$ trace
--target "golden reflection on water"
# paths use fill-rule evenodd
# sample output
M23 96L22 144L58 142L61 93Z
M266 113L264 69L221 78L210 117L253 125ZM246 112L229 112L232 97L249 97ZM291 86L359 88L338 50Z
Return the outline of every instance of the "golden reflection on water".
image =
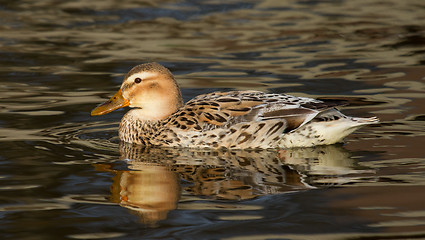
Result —
M260 1L255 8L246 8L201 15L196 4L177 4L173 1L164 1L137 6L133 2L125 1L118 5L113 2L95 1L91 5L83 1L55 3L52 10L50 1L30 2L20 5L18 13L21 28L0 28L3 35L13 40L16 44L3 44L4 51L12 52L45 53L59 51L61 55L71 59L78 59L79 64L69 64L45 66L15 66L6 69L21 72L51 72L62 75L80 73L91 74L101 74L90 67L102 64L118 63L132 60L143 61L192 62L210 64L214 73L207 71L201 76L201 81L182 80L182 87L199 87L213 75L229 69L269 71L274 74L297 74L303 79L337 76L356 81L376 65L389 69L398 64L413 65L420 61L420 55L402 53L420 51L420 45L408 45L399 50L397 46L390 51L382 47L409 38L408 26L421 25L425 20L417 14L410 14L415 10L412 6L421 4L421 0L407 1L390 0L385 3L370 1L349 1L339 4L324 2L312 6L279 1ZM150 19L135 18L130 21L123 21L115 10L128 11L130 15L144 14L143 7L156 7L169 10L175 14L169 17L163 16ZM240 88L238 80L244 78L244 74L239 74L230 81L219 81L213 86ZM269 87L281 87L278 76L262 76L260 80L269 82ZM77 14L86 8L105 12L99 15ZM6 23L14 24L18 20L8 16L7 11L2 11ZM94 24L98 21L114 23L113 27ZM53 14L47 14L39 9L50 8ZM391 15L386 14L389 3L392 7ZM310 61L323 61L306 66ZM49 23L56 23L54 29ZM217 3L208 3L213 6Z
M351 157L349 152L339 145L272 151L261 150L243 151L230 151L226 150L218 151L205 150L150 148L121 143L120 147L121 159L126 160L128 165L128 170L114 170L112 164L96 164L98 170L112 172L114 173L110 200L121 205L140 217L141 222L152 226L158 221L166 219L168 212L177 208L181 194L185 195L231 200L243 200L252 199L263 195L285 193L329 186L340 185L357 182L362 178L375 174L373 170L360 166ZM183 201L184 208L193 208L191 204Z

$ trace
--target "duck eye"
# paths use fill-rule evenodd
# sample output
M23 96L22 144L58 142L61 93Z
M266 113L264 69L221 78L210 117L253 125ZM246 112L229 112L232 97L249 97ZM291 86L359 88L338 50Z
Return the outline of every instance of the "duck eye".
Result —
M137 83L139 83L143 80L140 78L135 78L134 82Z

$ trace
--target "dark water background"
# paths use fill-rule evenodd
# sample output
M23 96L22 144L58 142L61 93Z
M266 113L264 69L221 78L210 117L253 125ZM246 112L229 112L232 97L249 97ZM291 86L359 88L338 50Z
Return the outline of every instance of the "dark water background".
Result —
M0 9L0 239L414 239L425 238L425 4L424 0L288 1L192 1L79 0L67 1L41 0L1 0ZM284 92L301 96L344 99L352 103L342 111L357 116L378 116L383 124L364 128L347 138L344 145L276 151L247 151L225 152L160 149L146 149L121 144L116 140L117 125L125 110L94 118L89 116L90 110L117 90L125 73L135 64L157 60L173 71L181 86L185 101L199 94L217 90L252 89L278 93Z

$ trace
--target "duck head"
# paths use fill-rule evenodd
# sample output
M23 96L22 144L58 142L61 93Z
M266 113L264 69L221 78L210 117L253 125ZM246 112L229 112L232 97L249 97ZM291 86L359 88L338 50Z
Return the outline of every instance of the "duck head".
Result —
M137 117L143 120L162 120L178 110L183 104L180 89L172 74L168 69L157 63L145 63L137 66L130 70L126 75L119 91L112 96L109 100L92 110L91 114L92 116L103 115L113 111L127 106L132 107L134 112Z

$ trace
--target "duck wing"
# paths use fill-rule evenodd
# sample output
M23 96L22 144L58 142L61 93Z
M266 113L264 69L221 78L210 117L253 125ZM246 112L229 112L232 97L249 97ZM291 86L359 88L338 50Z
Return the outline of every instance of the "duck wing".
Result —
M261 122L268 123L273 123L274 128L272 132L290 132L308 123L320 113L342 104L335 102L327 102L310 98L298 97L282 94L273 94L256 91L234 91L230 92L217 92L201 95L191 100L181 109L169 118L168 122L178 128L186 130L194 130L199 131L211 130L219 128L228 129L236 125L243 126L239 123L257 123Z

